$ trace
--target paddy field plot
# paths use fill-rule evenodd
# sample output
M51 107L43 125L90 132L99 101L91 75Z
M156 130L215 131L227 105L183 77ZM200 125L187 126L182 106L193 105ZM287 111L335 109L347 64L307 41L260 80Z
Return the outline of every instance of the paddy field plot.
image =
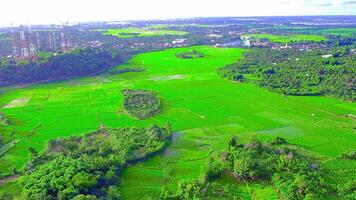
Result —
M111 35L116 36L120 38L142 37L162 36L167 35L175 35L179 36L188 34L188 32L182 31L173 30L155 29L148 29L130 28L127 28L123 29L109 29L102 32L106 35Z
M308 32L313 34L330 35L334 35L349 36L356 35L356 28L331 28L329 29L305 29L295 30L298 32Z
M244 84L222 79L217 75L216 70L239 59L245 50L236 48L217 48L206 46L196 47L170 49L162 51L139 54L117 68L130 68L145 67L143 72L132 72L104 77L89 77L60 82L30 86L26 88L9 90L0 95L0 111L15 122L5 130L6 141L19 140L16 145L0 157L0 171L13 166L21 167L28 160L29 154L28 147L34 147L40 150L44 148L49 139L84 134L95 130L102 124L108 127L143 126L154 123L161 125L170 122L175 133L172 142L164 152L145 161L129 167L124 171L120 185L124 199L140 199L147 194L158 195L164 185L173 190L180 179L194 179L199 178L209 154L226 148L229 140L234 134L244 143L252 137L259 137L264 140L269 140L277 136L285 137L288 142L302 146L320 156L332 159L340 155L344 151L356 147L355 120L344 115L349 114L356 114L356 104L325 97L289 97L269 92L254 85ZM121 108L123 99L121 92L124 89L143 89L157 92L162 99L162 109L159 114L144 120L137 120L118 112ZM274 196L273 191L265 185L249 186L253 192L248 192L247 185L241 185L238 190L246 191L246 195L253 199L263 191L270 191L269 195ZM193 50L204 53L205 57L194 59L178 59L175 54ZM22 107L2 108L14 100L26 97L30 100ZM356 165L352 163L346 167L355 169Z
M3 106L3 108L9 108L20 107L24 107L26 104L30 99L28 98L17 98L19 99L15 99L8 103L7 105Z
M253 40L260 39L267 39L271 42L280 43L293 42L310 41L319 42L327 39L323 36L319 35L305 35L301 34L291 35L284 35L266 34L247 34L243 36L245 36L248 37Z

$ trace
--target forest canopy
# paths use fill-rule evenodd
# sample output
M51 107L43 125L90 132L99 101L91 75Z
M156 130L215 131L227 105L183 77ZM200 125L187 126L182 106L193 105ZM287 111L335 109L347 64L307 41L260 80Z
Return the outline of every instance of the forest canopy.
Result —
M12 63L0 63L0 86L3 86L15 84L22 84L66 79L78 76L90 75L98 73L108 69L124 62L134 53L130 52L114 52L110 50L98 49L80 49L71 52L50 57L44 62L33 63L31 62L23 65Z
M160 111L162 105L161 101L158 97L156 92L152 91L144 90L123 90L122 93L124 97L123 108L125 112L129 115L138 119L144 119L152 116Z
M108 129L102 128L99 130L81 137L61 138L49 141L47 149L41 155L31 147L32 160L26 165L26 172L22 182L26 199L112 199L119 199L120 195L116 185L120 179L120 172L130 163L135 162L145 158L163 149L166 145L171 134L171 130L169 125L162 127L155 125L143 128L132 127L116 129Z
M339 48L334 50L331 54L317 50L306 52L301 52L297 50L254 49L245 54L244 58L236 63L219 69L218 72L222 77L241 82L253 82L257 84L261 87L266 88L271 91L288 95L326 95L333 96L352 101L356 101L356 57L349 48Z
M179 53L176 54L176 57L184 59L187 59L200 58L204 57L204 54L196 50L193 50L191 51Z

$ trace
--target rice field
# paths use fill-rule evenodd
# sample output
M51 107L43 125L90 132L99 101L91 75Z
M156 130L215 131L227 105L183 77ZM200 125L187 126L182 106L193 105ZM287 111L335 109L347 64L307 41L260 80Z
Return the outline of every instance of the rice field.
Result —
M305 35L301 34L291 35L283 35L265 34L246 34L248 35L243 35L250 38L253 40L260 39L267 39L271 42L280 43L293 42L310 41L319 42L327 39L323 36L319 35Z
M0 170L5 170L12 166L21 167L29 158L28 147L34 147L39 150L43 149L49 139L63 136L80 135L93 131L103 124L108 127L143 126L154 123L161 124L170 123L175 133L169 146L162 154L155 156L144 162L135 164L123 171L120 185L124 199L140 199L147 195L157 196L164 185L173 190L181 179L189 180L198 178L204 168L208 155L227 147L227 142L233 135L237 135L243 143L256 135L266 141L278 136L286 138L288 142L297 144L323 157L333 159L339 156L344 151L356 147L355 120L345 115L349 114L356 115L356 104L325 97L289 97L269 92L254 85L237 83L219 78L215 69L236 62L246 50L235 48L218 48L206 46L170 49L164 51L145 53L134 56L128 63L117 68L145 68L144 72L132 72L109 76L96 76L46 84L35 85L20 89L11 89L0 95L0 110L14 122L3 130L5 142L19 141L0 158ZM121 93L122 89L143 89L155 91L163 98L163 108L160 114L146 120L137 120L117 111L121 109L123 99ZM267 194L273 199L276 195L273 189L262 183L255 185L239 185L235 190L244 194L247 199L255 199L260 195ZM182 59L176 57L177 53L195 50L204 53L204 58ZM21 106L3 107L12 103L12 101L27 98L27 102ZM20 192L19 184L11 183L0 187L0 193L9 187ZM354 163L350 163L351 167L356 167Z
M171 30L167 30L161 29L157 27L154 27L150 29L138 28L134 28L114 29L110 29L102 31L105 35L111 35L116 36L120 38L124 38L141 37L149 37L158 36L171 35L175 35L180 36L188 34L188 32L183 31Z

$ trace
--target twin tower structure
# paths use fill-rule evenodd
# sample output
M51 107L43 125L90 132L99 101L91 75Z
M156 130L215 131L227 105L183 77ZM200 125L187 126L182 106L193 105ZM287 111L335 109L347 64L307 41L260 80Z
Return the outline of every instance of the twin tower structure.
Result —
M72 50L72 41L70 33L68 29L68 25L63 25L59 27L60 28L55 27L50 30L33 31L30 26L27 27L23 26L15 27L17 28L11 27L11 37L12 57L15 61L28 60L26 61L37 62L38 60L38 51L47 51L56 52L60 51L64 53ZM39 39L48 37L48 42L42 41ZM57 41L60 40L60 48L58 48ZM58 37L58 32L60 34Z

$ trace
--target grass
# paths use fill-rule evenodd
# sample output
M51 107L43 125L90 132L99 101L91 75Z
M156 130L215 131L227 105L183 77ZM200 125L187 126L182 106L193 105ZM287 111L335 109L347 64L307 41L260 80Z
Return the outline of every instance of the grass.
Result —
M337 28L333 29L322 29L320 32L323 34L340 35L344 36L348 36L355 35L356 33L356 28Z
M336 35L347 36L351 36L356 34L356 28L327 28L329 29L318 28L311 26L276 26L272 28L279 30L277 29L287 30L298 33L304 33L320 35ZM267 28L262 28L265 29Z
M142 126L153 123L162 124L169 121L176 133L169 148L162 154L124 170L121 187L124 199L139 199L147 194L158 195L164 184L168 187L175 190L178 180L199 178L209 153L225 148L232 135L237 135L243 142L254 136L267 140L279 136L285 137L288 142L298 144L321 156L332 158L339 156L343 151L354 148L356 144L355 129L355 121L344 114L356 114L356 104L323 97L285 97L248 84L243 84L221 79L217 76L216 69L236 61L245 50L232 48L217 48L205 46L171 49L137 55L126 64L117 68L145 68L144 72L131 72L117 75L89 77L54 83L31 86L23 89L12 89L0 95L0 112L4 112L14 123L6 129L15 131L12 137L9 131L5 131L5 137L7 141L18 139L19 143L0 158L0 170L5 170L13 165L20 167L27 161L29 153L28 148L32 146L40 150L50 138L83 134L94 130L102 124L109 127ZM156 91L162 99L163 107L161 112L149 119L138 120L117 112L121 107L123 99L121 89L142 89ZM240 186L239 190L246 191L250 198L261 195L260 191L268 191L269 195L274 196L266 184L260 186ZM204 53L204 58L188 59L178 59L175 54L193 50ZM30 98L24 107L1 108L15 99L25 98ZM247 190L257 192L248 194Z
M188 32L181 31L171 30L158 29L158 27L155 27L151 29L127 28L123 29L111 29L105 30L103 31L105 35L111 35L116 36L120 38L124 38L141 37L163 36L166 35L175 35L180 36L188 34Z
M265 34L248 34L244 36L246 36L249 37L254 40L259 39L267 39L271 42L280 43L293 42L310 41L319 42L327 39L323 36L317 35L305 35L301 34L293 35L283 35Z
M222 25L215 25L203 24L191 23L189 24L169 24L171 25L167 24L155 24L148 26L148 28L157 29L166 29L170 27L180 27L178 28L190 27L205 28L218 27Z

